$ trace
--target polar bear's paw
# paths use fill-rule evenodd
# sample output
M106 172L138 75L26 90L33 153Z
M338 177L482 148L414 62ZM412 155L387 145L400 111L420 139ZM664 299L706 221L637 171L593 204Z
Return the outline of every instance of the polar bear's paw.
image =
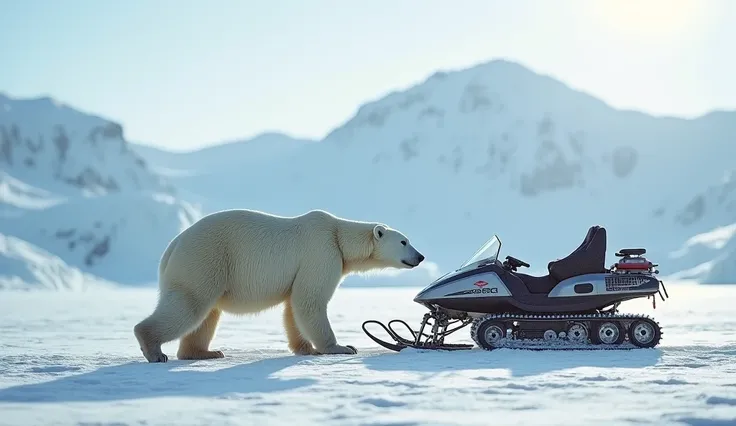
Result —
M160 350L156 350L146 351L142 349L141 350L144 356L149 363L164 363L168 362L168 356Z
M325 350L320 352L320 354L346 354L350 355L357 354L357 350L354 346L350 345L345 346L339 345L334 345L329 347Z
M224 355L222 351L198 350L191 350L181 351L177 354L177 358L181 360L202 360L224 358Z
M311 343L305 340L301 340L297 343L293 344L290 343L289 346L290 350L296 355L317 355L319 354L313 347Z

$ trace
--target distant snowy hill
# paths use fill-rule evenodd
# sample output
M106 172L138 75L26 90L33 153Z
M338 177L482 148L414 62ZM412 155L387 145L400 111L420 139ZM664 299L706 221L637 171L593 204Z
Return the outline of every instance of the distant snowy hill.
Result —
M729 171L718 184L713 185L701 192L695 194L687 204L674 214L670 219L690 230L693 235L669 255L672 261L677 262L682 270L675 274L673 278L692 279L706 283L722 284L736 282L736 231L736 173Z
M194 206L176 198L176 191L166 179L148 168L144 160L129 147L120 124L83 113L48 98L16 100L0 94L0 234L3 240L0 255L0 288L35 288L80 289L116 283L137 284L155 280L158 258L168 242L178 231L198 218L201 214Z
M214 210L231 208L232 202L240 197L241 189L245 183L238 179L245 168L261 169L266 165L275 163L285 156L298 154L311 147L317 141L295 138L279 133L265 133L250 139L224 143L198 150L186 152L171 152L140 144L132 144L132 149L145 158L155 172L167 178L173 185L181 190L181 195L190 201L207 204Z
M281 156L298 152L317 141L305 139L297 139L284 134L276 133L265 133L248 140L227 142L198 150L186 152L172 152L148 146L144 144L131 144L132 149L153 165L156 172L163 175L172 174L177 175L176 171L214 173L223 168L236 168L241 167L245 164L258 164L263 162L276 160Z
M85 272L94 274L116 282L127 283L146 283L156 279L158 261L168 242L182 229L189 226L200 217L199 211L187 203L176 199L172 195L131 192L98 197L76 199L47 209L32 211L18 217L4 220L1 232L9 233L56 255L66 262Z
M317 144L304 144L299 151L286 150L254 164L247 159L259 156L262 146L243 144L238 158L227 153L188 167L199 175L176 179L176 187L202 204L205 211L244 207L291 215L319 207L355 219L382 220L406 232L421 251L444 272L463 261L494 232L503 240L502 256L510 254L532 263L531 272L543 272L549 260L566 255L578 245L590 225L603 224L609 231L609 264L616 249L626 246L645 246L665 275L691 267L694 260L669 258L670 254L691 236L736 222L733 212L710 201L702 213L700 197L732 167L736 152L736 112L715 112L693 120L665 117L655 117L637 112L616 110L597 99L510 61L497 60L459 71L435 73L424 82L360 106L355 115ZM176 162L166 153L156 158L138 150L157 169ZM216 164L205 172L203 164ZM283 141L290 148L295 143Z
M719 227L708 232L698 234L688 239L679 250L673 252L670 256L675 263L685 258L681 265L683 269L671 275L672 279L686 279L695 280L702 283L717 284L733 284L736 278L736 223Z

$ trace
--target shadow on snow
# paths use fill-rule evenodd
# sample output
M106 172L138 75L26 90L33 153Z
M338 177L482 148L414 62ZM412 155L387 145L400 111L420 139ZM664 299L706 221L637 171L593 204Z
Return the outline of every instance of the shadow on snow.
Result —
M289 356L256 361L217 370L176 370L189 365L193 362L173 360L165 364L151 364L143 362L134 362L101 368L91 372L65 377L47 382L16 386L0 390L0 401L11 402L78 402L107 401L179 396L198 397L223 397L229 394L241 394L257 392L279 392L313 384L316 380L308 379L286 380L269 376L298 362L299 358Z
M89 372L40 383L16 386L0 390L0 402L84 402L125 400L161 397L224 397L241 394L286 391L314 384L318 379L304 378L286 380L271 376L279 371L314 357L297 357L291 356L265 359L216 370L186 370L177 368L189 366L193 361L172 360L165 364L150 364L143 361L105 367ZM632 369L655 366L663 355L660 349L612 351L531 351L504 349L489 351L474 349L454 352L405 350L400 353L359 354L355 356L341 357L334 362L359 362L369 370L386 372L403 371L437 374L495 369L509 370L512 377L525 377L582 367L609 369L623 368ZM45 372L70 371L74 369L54 367L54 371L44 368Z
M663 352L659 349L607 350L560 350L539 351L508 349L499 349L492 351L476 349L449 352L409 350L364 358L363 362L366 367L375 371L405 371L429 373L443 373L467 370L500 369L508 369L512 376L519 377L533 376L563 370L583 367L604 368L641 368L655 366L661 358Z

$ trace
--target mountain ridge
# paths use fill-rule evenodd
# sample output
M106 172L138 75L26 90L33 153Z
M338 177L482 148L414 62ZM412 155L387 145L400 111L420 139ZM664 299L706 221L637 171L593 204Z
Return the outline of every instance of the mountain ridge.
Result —
M516 78L516 87L503 76L513 65L495 63L487 74L483 64L453 73L436 73L420 83L364 103L355 114L306 151L281 157L266 171L217 171L207 179L199 178L195 192L210 192L199 200L210 210L241 206L286 214L297 214L313 208L329 208L341 215L363 219L379 218L396 224L410 235L437 234L435 245L455 241L444 250L429 251L446 268L467 256L453 253L459 247L468 255L485 239L468 237L486 226L471 206L480 192L492 198L480 203L497 222L521 221L530 231L502 230L503 247L515 249L516 241L535 241L535 233L548 232L552 241L528 256L538 265L565 254L565 245L576 246L589 225L601 222L609 229L610 246L649 245L654 256L660 259L693 234L669 223L697 192L714 183L728 166L734 153L727 143L736 131L736 116L715 112L698 118L657 117L642 112L615 108L548 76L530 85L523 78L536 75L532 72ZM557 214L558 228L544 230L545 213L557 206L576 206L579 215ZM267 182L268 186L228 191L212 190L221 182ZM410 177L423 185L393 196L391 187ZM634 220L621 219L617 212L623 205L639 207ZM692 164L709 164L695 177L683 172ZM453 199L454 206L423 202L422 198ZM695 233L726 224L713 222L691 229ZM269 194L290 193L289 203L276 201ZM356 194L373 194L391 207L371 202L371 197ZM435 230L437 224L449 222L458 226ZM618 203L611 191L621 191L624 202ZM332 198L331 192L344 194L342 204ZM493 201L510 207L495 210ZM669 171L669 177L658 171L662 165ZM180 180L180 187L195 188ZM478 187L468 192L467 185Z

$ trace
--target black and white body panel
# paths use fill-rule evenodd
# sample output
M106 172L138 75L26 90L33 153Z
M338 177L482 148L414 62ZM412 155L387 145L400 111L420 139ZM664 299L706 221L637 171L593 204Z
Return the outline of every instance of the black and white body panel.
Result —
M652 294L657 292L659 288L659 280L651 275L637 274L623 274L597 273L595 274L587 274L569 278L557 284L549 293L549 298L579 297L592 296L619 295L623 293L640 293L644 295Z
M427 287L415 297L415 301L421 303L425 301L440 299L475 297L511 297L512 293L495 271L482 271L471 275L452 277L433 284Z
M459 270L440 278L425 288L413 300L428 307L437 306L454 311L485 314L496 313L532 312L539 313L590 313L622 301L656 294L659 290L659 279L648 274L622 274L602 273L586 274L569 278L557 283L551 277L532 277L507 270L498 261Z

